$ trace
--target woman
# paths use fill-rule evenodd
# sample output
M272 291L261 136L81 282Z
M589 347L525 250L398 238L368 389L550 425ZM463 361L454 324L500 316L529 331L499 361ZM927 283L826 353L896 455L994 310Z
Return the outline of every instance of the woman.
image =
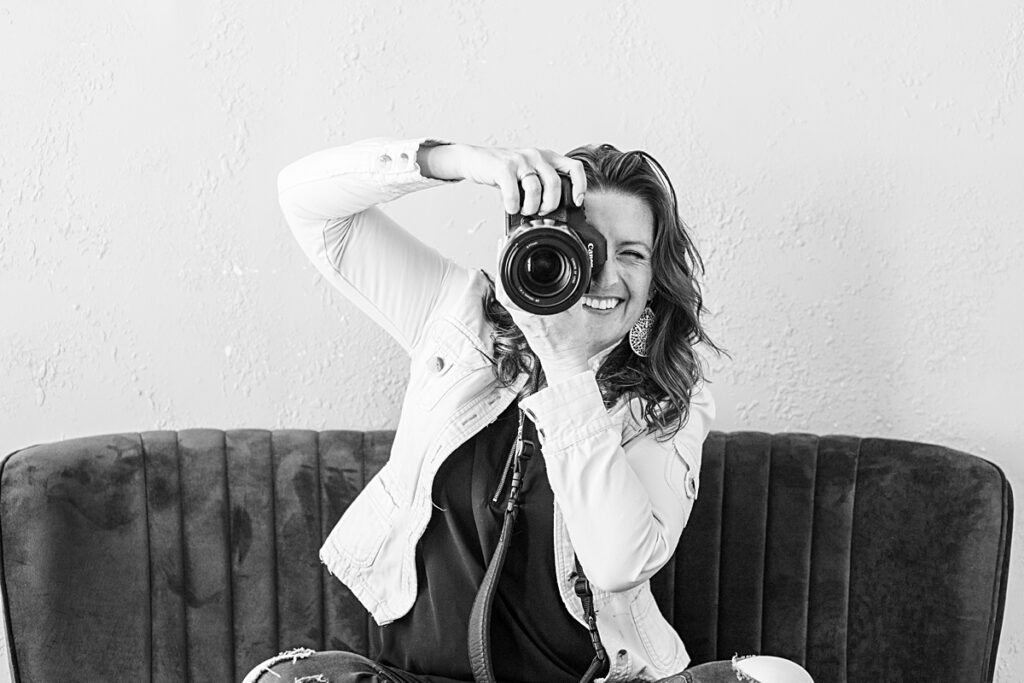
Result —
M701 325L702 302L696 276L701 261L678 215L674 191L656 162L642 152L621 153L610 145L582 147L564 156L548 150L480 147L434 141L377 138L315 153L285 168L279 176L280 203L297 240L323 276L393 336L411 356L410 379L389 461L352 503L320 550L327 568L350 588L379 624L380 651L375 661L351 653L293 651L268 660L248 674L248 681L470 681L484 659L499 681L578 681L585 673L611 681L654 680L685 670L690 656L652 598L648 580L671 558L698 492L701 448L715 412L694 345L712 345ZM375 206L410 192L464 179L499 188L506 213L545 216L557 208L561 194L560 172L571 178L574 200L607 241L607 259L584 298L563 313L536 316L512 304L498 280L450 261L393 222ZM771 657L696 666L677 680L736 680L734 666L771 665ZM493 613L469 624L486 571L494 564ZM511 498L520 501L502 552L497 553ZM490 659L478 651L490 644Z

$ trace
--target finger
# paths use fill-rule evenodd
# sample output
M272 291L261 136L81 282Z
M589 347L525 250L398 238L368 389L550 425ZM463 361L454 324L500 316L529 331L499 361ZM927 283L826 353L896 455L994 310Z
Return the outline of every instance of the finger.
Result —
M521 198L519 181L514 172L511 168L505 168L496 174L495 180L500 190L505 211L510 215L520 213L520 200Z
M506 236L503 235L499 237L497 244L496 265L496 270L498 274L495 280L495 296L498 302L504 306L509 311L516 310L520 310L511 300L508 296L504 288L501 276L501 257L508 240Z
M504 308L510 312L520 310L514 303L508 295L504 287L500 274L495 280L495 298Z
M498 237L497 243L496 258L496 262L497 266L500 266L501 255L508 240L508 237L503 234ZM499 270L500 273L500 267Z
M501 268L502 255L509 238L505 235L500 235L496 243L495 267L497 275L495 278L495 288L496 296L499 302L503 303L502 298L504 291L502 285Z
M578 206L582 206L584 196L587 190L587 182L585 168L582 162L576 159L559 155L555 155L551 162L553 167L559 172L567 173L571 177L573 188L573 196L574 200Z
M555 168L545 161L543 161L537 164L536 170L541 176L543 187L543 200L540 206L540 215L545 215L557 209L561 200L562 188L562 180Z
M500 277L495 280L495 296L497 301L507 310L511 310L513 307L512 303L504 289L503 284Z
M522 215L526 216L535 215L540 207L541 203L543 188L543 183L541 177L533 169L529 169L529 173L523 170L520 174L520 183L524 192L524 197L522 207Z

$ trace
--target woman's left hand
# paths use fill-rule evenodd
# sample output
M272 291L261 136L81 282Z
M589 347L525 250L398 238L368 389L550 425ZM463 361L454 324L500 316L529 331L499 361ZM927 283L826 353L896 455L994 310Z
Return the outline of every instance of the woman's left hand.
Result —
M497 300L508 310L517 326L522 330L529 345L540 361L549 384L587 370L589 357L588 349L590 340L587 330L587 314L580 299L567 310L555 314L541 315L527 312L512 302L502 286L501 278L497 277L495 283ZM498 244L499 259L507 238L502 236Z

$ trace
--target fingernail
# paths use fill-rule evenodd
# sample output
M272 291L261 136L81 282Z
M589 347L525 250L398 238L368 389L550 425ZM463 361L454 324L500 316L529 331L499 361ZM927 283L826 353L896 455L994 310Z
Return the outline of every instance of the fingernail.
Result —
M575 201L578 207L583 205L584 198L584 194L580 194L575 197Z

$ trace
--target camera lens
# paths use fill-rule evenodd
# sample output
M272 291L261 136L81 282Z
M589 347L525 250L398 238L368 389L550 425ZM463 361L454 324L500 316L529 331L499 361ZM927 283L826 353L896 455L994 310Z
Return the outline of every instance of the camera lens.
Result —
M531 289L537 289L539 293L547 293L563 279L566 268L563 256L549 247L543 247L534 250L526 260L525 266L528 274L528 280L532 286Z
M563 226L524 226L511 235L500 258L499 269L504 288L513 302L525 310L540 314L551 314L565 310L576 302L589 285L590 267L588 253L577 236Z

